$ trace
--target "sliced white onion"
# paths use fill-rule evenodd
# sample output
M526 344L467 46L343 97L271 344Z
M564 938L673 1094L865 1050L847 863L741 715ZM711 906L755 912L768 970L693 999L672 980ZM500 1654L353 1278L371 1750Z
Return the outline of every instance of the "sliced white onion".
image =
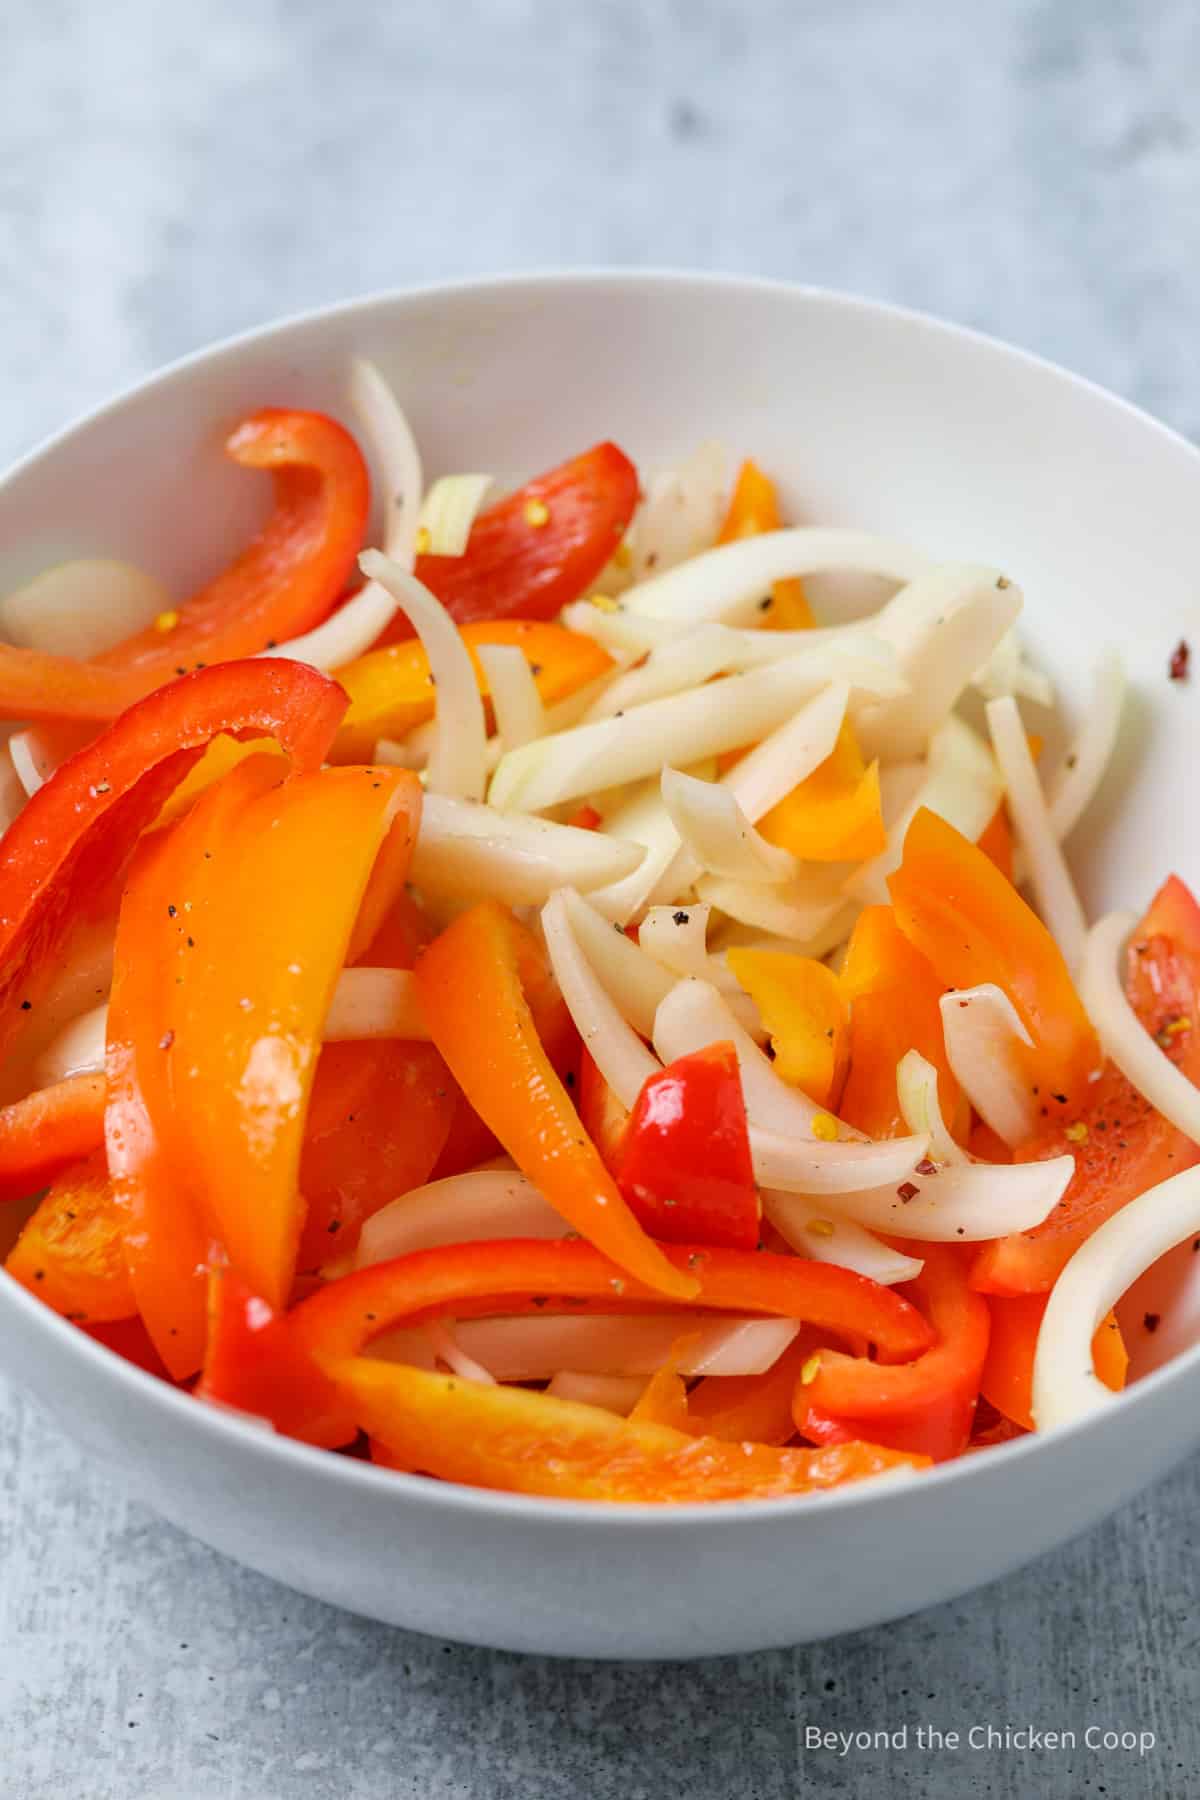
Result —
M1001 639L981 669L976 672L971 684L986 700L1008 695L1024 697L1046 707L1052 706L1055 698L1053 685L1047 676L1028 660L1017 631L1011 628Z
M881 1184L868 1190L840 1191L830 1198L829 1205L867 1227L917 1240L936 1242L982 1242L1013 1232L1029 1231L1043 1222L1060 1200L1074 1173L1074 1157L1069 1156L1018 1164L954 1163L927 1174L915 1169L898 1184Z
M588 710L588 721L615 716L629 708L700 685L733 667L733 646L722 627L714 625L701 625L694 631L674 639L651 651L644 662L624 672L611 682Z
M885 1286L916 1279L923 1267L923 1262L895 1249L853 1221L834 1213L827 1202L798 1194L767 1190L762 1193L763 1214L791 1247L803 1257L853 1270Z
M559 887L568 883L583 891L627 877L639 865L644 854L641 847L605 833L589 831L438 794L426 794L413 855L410 878L418 889L438 894L489 895L508 905L540 905Z
M796 876L798 869L796 858L762 838L728 787L716 783L701 781L668 767L660 776L663 801L685 848L705 872L740 881L776 883Z
M822 870L816 874L805 874L793 882L772 885L737 882L718 877L701 877L696 886L700 898L741 924L783 939L807 955L823 955L836 946L849 931L858 908L841 895L824 892L830 877Z
M413 975L405 970L356 966L341 970L323 1028L323 1042L393 1039L428 1040L430 1035L417 997Z
M107 1020L107 1003L102 1003L71 1021L52 1041L33 1064L31 1072L36 1086L48 1086L74 1075L99 1071L104 1068Z
M689 888L685 869L681 884L673 880L681 848L679 835L662 800L659 780L655 778L635 787L630 796L605 818L604 831L644 846L644 861L627 878L595 890L590 896L591 903L611 921L622 927L636 918L651 899L666 902L666 887L682 895Z
M515 645L479 645L476 652L487 676L501 748L505 751L533 741L543 735L546 729L545 709L529 664L520 648Z
M1041 916L1059 946L1071 971L1078 969L1087 928L1082 906L1053 826L1017 705L1010 695L987 702L986 714L993 747L1005 784L1009 814L1025 855L1028 872Z
M1092 689L1078 735L1062 761L1047 780L1046 793L1054 830L1060 841L1070 835L1098 789L1118 741L1127 685L1124 667L1118 651L1110 648L1099 657L1093 674Z
M553 1397L577 1403L596 1406L626 1418L633 1410L646 1387L646 1378L638 1376L587 1375L563 1370L553 1376L544 1392Z
M435 481L427 491L421 505L417 534L425 532L428 542L421 541L425 553L441 556L458 557L464 553L474 521L495 478L488 474L471 473L444 476Z
M8 740L7 748L10 766L19 784L24 797L32 797L55 770L54 759L44 745L36 726L13 733Z
M23 586L0 598L0 638L19 646L87 660L151 625L158 616L172 612L174 604L169 590L153 576L129 563L104 558L86 558L62 562L47 569Z
M726 479L726 455L722 444L708 440L673 469L654 474L648 482L646 496L637 509L627 539L635 582L656 570L665 572L714 545L725 510Z
M755 1179L764 1187L791 1193L828 1196L841 1212L840 1195L860 1193L864 1188L884 1188L890 1192L912 1177L914 1168L927 1154L928 1140L922 1136L873 1141L850 1139L829 1142L766 1130L752 1124L749 1132Z
M407 419L377 367L363 358L352 359L349 398L379 467L384 508L383 552L403 569L412 570L423 473L418 449ZM378 581L371 581L314 630L259 654L304 662L326 672L339 668L367 652L396 614L397 598Z
M435 1319L429 1322L421 1329L431 1347L437 1362L462 1379L485 1385L496 1385L496 1377L462 1347L452 1324Z
M880 704L858 703L855 708L855 723L864 755L897 761L923 754L933 731L944 722L984 658L1016 620L1022 605L1021 589L991 568L945 563L909 584L872 620L871 632L892 646L910 691Z
M623 1018L644 1038L651 1037L656 1009L674 985L676 977L658 964L648 947L635 943L596 911L591 899L584 901L577 892L565 888L563 900L574 937Z
M709 953L706 944L707 928L711 910L707 904L694 902L685 908L665 906L648 908L639 928L639 948L677 978L689 976L712 983L723 995L738 1021L757 1043L764 1042L766 1035L756 1005L739 984L723 958ZM645 1035L653 1030L652 1011Z
M800 1329L797 1320L726 1317L712 1320L668 1313L641 1315L559 1315L499 1317L455 1322L453 1336L457 1351L486 1368L500 1382L547 1380L563 1369L586 1375L649 1376L662 1366L680 1339L676 1371L683 1376L729 1377L764 1374L790 1345ZM423 1328L405 1327L372 1340L371 1354L415 1363L430 1351L421 1344Z
M1079 1247L1059 1276L1051 1292L1039 1333L1033 1370L1031 1411L1040 1431L1086 1416L1113 1403L1116 1397L1095 1375L1091 1350L1092 1336L1115 1302L1149 1266L1183 1240L1200 1232L1200 1168L1191 1168L1138 1195L1107 1220Z
M824 652L818 649L712 684L640 705L620 718L598 720L505 755L492 781L492 803L534 812L604 787L658 773L665 764L681 766L736 748L772 732L832 680L843 678L860 692L896 693L900 678L876 657Z
M659 1065L618 1009L575 938L565 893L560 890L549 899L542 911L541 920L551 964L565 1002L585 1046L605 1080L625 1107L632 1108L646 1079L658 1071Z
M887 877L901 866L904 838L917 811L925 807L947 821L974 843L988 825L1003 795L1004 783L987 744L963 721L952 713L932 735L927 763L915 791L888 825L887 848L851 873L844 890L863 905L889 903ZM888 781L894 771L884 769L881 785L886 820L904 792L912 787L914 775L912 765L902 763L900 781Z
M752 750L726 773L721 784L729 790L753 824L759 820L830 756L836 744L851 694L847 683L834 680L770 733L762 737Z
M1139 1092L1158 1112L1193 1142L1200 1143L1200 1089L1177 1068L1140 1023L1123 990L1118 969L1120 953L1137 920L1130 913L1110 913L1089 931L1085 944L1079 984L1081 997L1104 1051ZM1193 1020L1193 1028L1200 1028L1200 1022Z
M941 1108L937 1069L915 1049L910 1049L897 1063L896 1078L897 1092L901 1114L909 1132L928 1136L930 1158L944 1166L968 1163L972 1160L955 1140L945 1123Z
M769 533L720 546L628 591L621 602L627 610L660 618L697 624L707 619L745 625L754 621L760 599L776 580L838 569L877 575L909 583L928 566L926 559L905 545L860 532L839 529L797 528Z
M414 1252L450 1244L513 1238L562 1239L570 1228L529 1179L516 1170L481 1169L439 1180L407 1193L372 1215L363 1225L354 1265L361 1268Z
M359 558L363 572L386 588L415 628L429 659L430 671L438 692L435 741L426 772L427 790L466 799L482 800L485 781L486 730L484 711L475 671L461 635L434 594L401 566L375 551L366 551Z
M970 988L953 990L941 997L940 1004L947 1059L952 1072L980 1116L1011 1147L1028 1138L1036 1126L1036 1106L1016 1051L1017 1044L1032 1046L1032 1039L1010 998L993 982Z

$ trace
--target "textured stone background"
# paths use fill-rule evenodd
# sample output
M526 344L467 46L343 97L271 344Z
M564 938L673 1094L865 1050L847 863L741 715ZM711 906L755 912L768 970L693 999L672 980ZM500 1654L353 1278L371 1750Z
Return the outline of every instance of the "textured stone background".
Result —
M479 271L591 262L694 265L792 276L923 306L1055 356L1200 436L1196 306L1200 10L1189 0L997 0L993 5L851 0L459 0L434 7L241 0L178 7L149 0L1 0L0 17L0 459L177 353L274 315L371 288ZM761 1800L800 1794L1181 1796L1198 1790L1200 1649L1194 1553L1200 1478L1189 1467L1087 1541L964 1603L816 1649L687 1666L622 1668L519 1660L403 1636L296 1598L181 1538L102 1483L11 1390L0 1403L0 1795L15 1800L384 1800L384 1796ZM838 1757L804 1752L803 1730L905 1723L1133 1727L1158 1733L1148 1758L976 1753Z

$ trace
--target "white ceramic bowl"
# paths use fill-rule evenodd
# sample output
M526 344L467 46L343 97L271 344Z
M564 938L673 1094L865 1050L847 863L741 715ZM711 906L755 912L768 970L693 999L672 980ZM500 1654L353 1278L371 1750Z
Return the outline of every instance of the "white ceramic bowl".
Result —
M928 319L819 292L742 280L618 272L482 282L367 300L270 328L187 360L71 429L13 471L0 489L0 589L71 553L126 556L186 591L242 539L263 500L254 482L215 453L220 431L243 410L269 402L344 411L346 360L357 351L377 359L396 386L432 471L469 464L508 475L545 467L592 441L612 435L644 464L714 434L780 474L793 519L858 525L908 539L936 554L999 563L1025 586L1030 638L1078 705L1092 649L1109 639L1123 647L1140 690L1120 769L1072 848L1089 904L1138 906L1172 865L1195 884L1200 874L1194 759L1199 740L1196 686L1166 681L1171 645L1200 624L1196 557L1200 456L1182 440L1114 398L1033 358ZM977 1455L905 1484L743 1507L606 1509L452 1488L306 1448L199 1405L112 1356L0 1277L0 1358L66 1429L151 1507L221 1550L302 1591L385 1621L494 1647L604 1657L692 1657L810 1640L906 1614L998 1576L1094 1524L1200 1442L1200 1355L1191 1350L1081 1427Z

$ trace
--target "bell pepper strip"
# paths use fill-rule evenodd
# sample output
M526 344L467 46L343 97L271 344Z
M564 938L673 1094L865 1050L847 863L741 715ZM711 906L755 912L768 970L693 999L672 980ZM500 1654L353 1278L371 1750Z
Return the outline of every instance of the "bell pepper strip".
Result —
M591 830L596 830L603 824L603 818L599 811L588 803L584 803L568 818L567 823L578 829Z
M130 1318L109 1322L79 1324L79 1330L143 1371L167 1382L171 1381L170 1373L158 1354L142 1320L136 1316Z
M281 781L272 758L241 765L205 796L170 835L170 848L154 872L160 913L140 951L162 969L161 999L136 1036L139 1059L158 1054L165 1067L172 1103L155 1122L196 1196L201 1216L238 1271L270 1305L283 1305L291 1289L303 1217L298 1177L307 1108L325 1018L366 885L383 840L397 816L406 815L410 832L419 812L419 784L410 771L378 768L330 769Z
M106 1322L133 1317L137 1309L123 1254L124 1217L113 1202L103 1149L61 1174L28 1220L4 1265L9 1274L54 1310L78 1322Z
M579 1240L502 1240L421 1251L355 1271L327 1285L281 1317L230 1271L213 1270L210 1282L209 1347L200 1391L208 1397L272 1419L277 1429L316 1443L335 1446L352 1436L354 1425L315 1365L315 1356L355 1356L376 1336L411 1318L543 1310L557 1297L572 1306L595 1302L608 1312L625 1305L664 1304L662 1289L635 1280L589 1244ZM688 1283L700 1308L800 1318L838 1336L853 1334L872 1344L881 1363L917 1356L933 1342L934 1333L915 1306L890 1289L837 1266L766 1253L664 1245L660 1254ZM689 1302L691 1290L667 1298L672 1305ZM254 1357L244 1353L251 1337L257 1347Z
M675 1504L772 1498L821 1491L900 1467L921 1468L926 1461L859 1443L815 1451L734 1444L691 1436L660 1424L621 1419L602 1409L506 1386L488 1386L367 1358L328 1361L327 1373L349 1413L401 1464L467 1485L555 1497L611 1502Z
M665 1362L651 1377L628 1416L634 1422L655 1424L688 1433L688 1396L686 1382L677 1370L678 1359L686 1345L696 1341L696 1333L685 1333L673 1344Z
M819 766L761 818L757 827L768 841L802 859L813 861L858 861L880 854L888 841L883 822L878 763L866 766L850 721L844 721L832 752Z
M612 1166L620 1192L643 1228L658 1240L707 1244L753 1251L759 1237L759 1205L752 1165L746 1112L736 1054L732 1044L716 1044L680 1058L646 1079L632 1109Z
M1200 1148L1160 1115L1111 1063L1106 1063L1099 1079L1086 1088L1081 1102L1059 1102L1056 1091L1044 1092L1039 1103L1044 1118L1033 1138L1016 1149L1012 1160L1022 1162L1068 1153L1075 1157L1075 1173L1061 1200L1043 1223L1028 1233L1013 1234L981 1248L973 1269L972 1284L983 1293L1006 1294L1046 1294L1071 1256L1099 1225L1143 1191L1200 1161ZM1125 991L1140 1021L1178 1068L1200 1086L1200 909L1181 881L1171 877L1132 936L1127 958Z
M145 698L60 768L29 800L0 842L0 890L5 898L0 930L0 1056L10 1049L24 1013L33 1008L62 957L76 917L118 876L141 832L155 819L167 797L217 734L276 737L298 770L320 765L346 704L338 685L309 667L289 661L264 659L206 669Z
M187 812L202 793L249 756L277 752L281 748L270 739L240 740L222 733L211 742L195 765L169 797L155 822L155 826L164 826L173 822Z
M899 929L891 906L874 906L863 909L853 929L841 971L841 988L850 1008L848 1055L849 1067L839 1106L840 1117L874 1139L902 1135L907 1129L900 1108L896 1080L897 1063L914 1048L938 1070L938 1090L943 1116L957 1136L964 1136L970 1112L947 1062L939 1001L944 987L931 966Z
M1012 882L1014 867L1014 840L1005 803L1002 799L977 842L978 848L994 863L1006 880Z
M609 1170L615 1172L618 1166L620 1150L630 1116L630 1109L621 1104L585 1047L580 1054L578 1077L578 1107L585 1129Z
M787 1083L801 1089L818 1106L837 1109L847 1072L849 1045L849 1009L840 981L831 969L816 959L786 952L734 947L727 952L728 966L744 991L754 1000L772 1045L775 1071Z
M568 603L582 596L608 563L632 519L638 498L638 476L633 464L615 444L606 441L537 478L476 517L463 555L456 557L418 555L414 574L437 596L457 623L510 618L551 619ZM401 641L413 635L408 621L397 617L381 637L381 644Z
M520 971L519 945L509 913L487 900L462 915L425 950L415 969L417 990L433 1040L475 1111L568 1223L629 1272L672 1295L687 1296L695 1287L685 1272L672 1267L636 1221L590 1140L538 1033Z
M310 1099L301 1156L299 1184L307 1208L296 1265L304 1273L354 1251L363 1223L382 1206L428 1181L445 1145L455 1113L457 1091L441 1057L432 1045L405 1041L327 1043L320 1051Z
M275 506L263 530L219 576L152 625L89 662L0 645L0 713L23 718L112 719L141 698L187 671L257 654L308 630L329 613L351 576L365 533L370 500L367 468L352 436L333 420L317 413L265 408L249 416L226 441L226 454L243 466L272 474Z
M708 1378L698 1383L688 1396L688 1431L736 1443L747 1442L782 1445L794 1438L796 1430L792 1412L793 1396L803 1369L819 1343L815 1332L805 1327L769 1370L754 1376Z
M717 542L723 544L781 529L782 523L774 484L751 459L742 463L726 515L719 532ZM763 625L769 629L797 629L810 627L815 623L799 578L786 578L772 583L771 604L764 609Z
M409 640L370 651L337 671L337 678L350 697L350 706L332 755L335 761L370 760L379 737L398 738L435 716L436 700L427 652L418 639ZM486 700L490 693L486 673L477 653L480 646L503 645L520 647L531 670L541 700L548 705L561 701L604 674L613 664L607 653L589 638L558 625L524 618L512 618L464 624L461 633L473 665L480 693Z
M923 807L916 814L906 836L901 867L887 879L897 920L902 931L933 966L944 987L966 987L995 982L1011 999L1033 1040L1032 1049L1019 1044L1015 1051L1035 1095L1066 1094L1066 1105L1082 1106L1090 1077L1103 1063L1099 1046L1060 951L1051 934L987 855L942 818Z
M407 901L406 881L420 822L422 792L418 782L414 780L404 785L399 803L377 854L365 887L346 951L346 964L351 966L364 960L369 949L376 942L395 909ZM388 959L384 958L376 966L386 966Z
M827 1350L819 1351L802 1374L794 1399L794 1418L801 1435L816 1443L846 1442L863 1435L892 1448L920 1452L938 1463L961 1454L969 1438L988 1344L990 1317L986 1302L968 1286L966 1258L956 1246L921 1244L920 1251L925 1260L921 1275L907 1286L907 1293L922 1305L937 1336L937 1343L909 1364L889 1366Z
M106 1086L102 1074L90 1073L71 1077L33 1092L0 1110L0 1201L23 1199L39 1191L69 1166L86 1157L103 1144Z
M981 1377L981 1395L1004 1417L1027 1432L1036 1429L1030 1406L1033 1366L1037 1340L1049 1296L1042 1293L1009 1297L988 1297L991 1320L988 1350ZM1093 1365L1097 1376L1111 1391L1120 1392L1125 1385L1129 1359L1116 1316L1111 1311L1097 1328L1092 1341Z
M408 891L401 891L395 898L385 917L359 959L366 966L412 970L419 954L436 934L435 928Z

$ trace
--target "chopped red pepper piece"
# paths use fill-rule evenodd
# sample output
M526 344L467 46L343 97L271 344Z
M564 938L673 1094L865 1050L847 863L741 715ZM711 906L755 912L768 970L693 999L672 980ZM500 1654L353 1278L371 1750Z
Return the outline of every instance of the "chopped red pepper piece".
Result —
M87 663L0 644L0 711L9 717L112 720L140 698L188 671L257 654L310 629L330 611L354 570L369 511L369 479L363 459L351 435L333 420L317 413L265 408L250 416L227 440L226 452L241 465L270 472L276 493L273 513L256 539L224 571L165 618Z
M569 602L581 596L607 565L632 517L638 498L638 478L634 466L616 445L606 441L534 480L477 516L463 556L418 556L414 573L437 595L456 622L521 616L531 619L550 619ZM379 642L395 642L413 635L408 621L398 616Z
M33 1092L0 1110L0 1201L26 1198L42 1189L64 1169L97 1149L103 1142L106 1087L102 1073L77 1075Z
M717 1245L752 1251L758 1243L759 1207L753 1172L746 1113L736 1055L731 1044L717 1044L680 1058L646 1080L631 1113L614 1166L619 1188L642 1226L659 1240Z
M819 1444L843 1443L864 1436L893 1448L920 1452L939 1462L959 1455L968 1443L987 1349L990 1320L987 1305L968 1285L966 1260L955 1246L923 1243L912 1248L925 1259L921 1274L907 1286L907 1292L924 1306L939 1340L911 1363L889 1366L831 1351L821 1351L795 1392L795 1420L802 1435Z

